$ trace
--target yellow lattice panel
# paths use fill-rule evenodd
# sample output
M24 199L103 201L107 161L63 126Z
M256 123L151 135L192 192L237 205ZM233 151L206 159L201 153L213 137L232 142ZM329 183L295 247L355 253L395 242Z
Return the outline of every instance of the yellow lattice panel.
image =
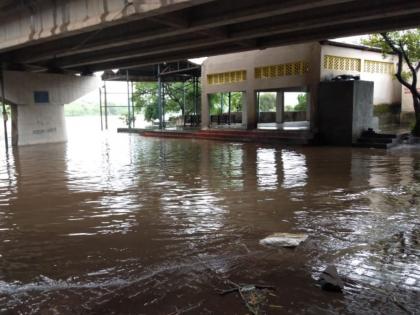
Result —
M325 55L324 58L323 65L324 69L336 70L343 71L351 71L360 72L361 70L361 59L355 58L336 56L329 55Z
M245 70L241 70L239 71L235 71L220 73L208 74L207 77L207 81L209 85L226 84L233 83L242 82L246 80L246 72Z
M394 74L395 71L393 63L387 62L369 60L365 60L364 63L364 72L382 74Z
M260 67L255 68L255 79L266 79L279 77L284 76L298 75L302 75L309 72L309 63L302 61L290 63L276 65L272 65Z

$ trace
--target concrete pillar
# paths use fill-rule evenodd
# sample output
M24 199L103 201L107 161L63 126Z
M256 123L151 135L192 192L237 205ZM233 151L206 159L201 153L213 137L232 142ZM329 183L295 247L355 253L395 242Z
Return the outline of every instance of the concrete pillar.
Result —
M17 128L14 132L17 136L17 145L26 145L57 142L64 142L67 140L67 136L64 113L64 105L54 104L48 104L36 105L30 104L32 105L17 105Z
M247 91L243 94L245 94L245 98L244 107L242 111L243 115L243 123L242 123L245 128L249 130L258 128L257 127L257 115L256 92L252 89L247 89Z
M203 91L201 94L201 129L203 129L204 130L209 128L210 122L209 103L209 95Z
M307 93L307 104L306 117L306 121L311 121L311 114L312 94L312 90L310 87L309 90ZM315 100L314 101L315 103Z
M276 123L279 124L283 124L284 120L284 93L283 91L280 91L276 92Z
M11 105L11 134L12 146L17 146L18 144L18 130L17 126L18 120L18 116L17 105Z
M6 93L8 101L13 104L12 109L12 143L15 145L25 145L55 142L63 142L67 140L64 113L64 104L70 103L91 91L98 88L99 84L99 80L95 77L85 77L69 75L35 73L12 71L5 71Z

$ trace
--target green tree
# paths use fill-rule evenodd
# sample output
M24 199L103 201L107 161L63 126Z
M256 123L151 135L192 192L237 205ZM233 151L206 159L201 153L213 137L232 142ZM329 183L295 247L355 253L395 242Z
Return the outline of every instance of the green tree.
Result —
M210 106L210 115L218 115L222 113L227 113L228 111L229 97L229 93L216 93L214 94L210 94L209 102ZM231 112L242 112L242 98L243 92L231 92ZM223 108L221 107L223 103Z
M193 113L195 109L195 99L194 86L191 81L186 81L185 83L181 82L167 82L163 84L162 95L164 96L163 101L164 109L165 113L181 113L182 116ZM135 91L133 95L133 100L136 111L144 114L145 120L149 121L159 119L158 96L158 84L155 82L140 82L135 84ZM200 95L200 86L198 90L198 95ZM200 96L196 99L200 102Z
M276 93L272 92L260 92L259 95L259 111L262 112L271 112L276 110Z
M198 113L200 110L200 103L201 95L200 84L197 92L198 96L196 100L196 95L194 91L194 85L192 81L188 81L184 82L177 82L169 83L165 84L165 112L181 112L182 116L191 114L195 112L195 102L197 102L198 109L197 107Z
M295 111L306 111L307 109L307 93L301 93L300 95L299 93L297 97L298 103L294 108Z
M386 32L378 34L372 34L367 39L362 41L363 44L381 48L384 54L388 54L393 53L397 55L398 61L397 71L395 75L398 81L410 91L412 95L416 121L415 125L412 131L413 135L420 136L420 93L417 89L417 85L418 73L420 69L420 28L391 32ZM404 64L408 68L408 72L404 72Z
M135 84L135 90L133 94L133 100L134 106L137 112L143 112L145 120L150 121L158 119L159 115L158 110L158 103L157 82L139 82Z

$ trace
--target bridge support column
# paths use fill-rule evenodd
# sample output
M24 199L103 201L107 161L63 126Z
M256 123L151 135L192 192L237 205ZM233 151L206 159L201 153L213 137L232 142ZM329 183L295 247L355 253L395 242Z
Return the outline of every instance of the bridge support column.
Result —
M210 117L209 108L210 110L209 103L209 95L204 91L206 90L202 89L201 98L201 129L205 130L209 128L210 124Z
M242 109L243 115L243 125L246 129L250 130L258 128L257 127L258 120L257 113L257 108L256 93L253 88L249 88L246 92L244 96L245 97L244 108Z
M283 91L280 91L276 92L276 123L279 124L283 124L284 120L284 93Z
M26 145L56 142L63 142L67 140L66 129L64 115L64 105L72 102L98 87L100 81L95 77L82 77L70 75L33 73L12 71L6 71L5 76L6 88L5 93L5 98L12 106L12 145Z
M58 142L63 142L67 141L67 137L64 113L64 104L57 104L27 105L17 105L16 116L12 119L16 121L14 128L13 133L15 136L14 145L25 145Z

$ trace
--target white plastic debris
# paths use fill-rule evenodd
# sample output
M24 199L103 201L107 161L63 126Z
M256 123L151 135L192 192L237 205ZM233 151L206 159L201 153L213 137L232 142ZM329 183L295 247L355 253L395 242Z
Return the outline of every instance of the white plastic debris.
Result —
M305 241L308 237L308 235L301 233L274 233L261 240L260 241L261 246L262 245L274 247L285 247L292 248L296 247L301 243Z

